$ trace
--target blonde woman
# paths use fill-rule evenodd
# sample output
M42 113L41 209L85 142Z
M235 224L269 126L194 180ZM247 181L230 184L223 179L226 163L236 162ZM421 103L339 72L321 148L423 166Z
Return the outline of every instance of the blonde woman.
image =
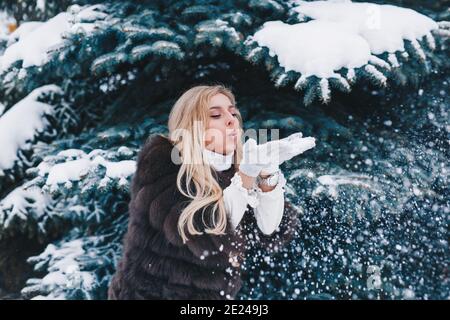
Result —
M109 288L108 299L234 299L242 285L241 278L241 267L250 244L265 250L276 252L292 237L296 229L296 215L284 197L285 178L279 168L280 164L315 146L315 140L311 137L303 138L301 133L296 133L286 138L259 144L252 137L242 144L244 135L242 119L233 94L229 89L221 85L193 87L182 94L171 110L168 123L169 137L158 135L150 136L139 152L136 172L132 180L128 230L124 239L123 255Z

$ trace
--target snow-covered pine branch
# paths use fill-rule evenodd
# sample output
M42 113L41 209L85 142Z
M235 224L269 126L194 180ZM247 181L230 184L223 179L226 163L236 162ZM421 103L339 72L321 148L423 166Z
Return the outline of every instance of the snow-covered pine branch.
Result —
M121 157L132 157L135 153L125 147L121 147L114 153L96 149L87 154L81 150L73 149L64 150L53 156L49 155L35 168L29 169L27 174L36 176L31 180L26 182L9 193L0 202L0 239L16 237L20 234L30 239L37 239L40 243L44 243L50 239L57 237L70 227L81 225L93 227L102 224L106 220L114 218L112 205L120 204L120 199L125 199L128 192L129 179L135 170L135 160L109 161L104 158ZM115 201L109 201L112 197Z
M243 39L243 35L239 32L232 26L230 26L228 22L220 19L213 19L211 20L203 21L196 26L197 33L195 37L195 44L200 45L205 43L210 45L213 47L219 47L223 46L231 51L235 51L238 52L241 47L241 44Z
M93 32L96 27L95 21L105 19L106 14L96 10L100 9L104 9L104 6L86 6L82 8L77 5L68 8L68 12L62 12L45 22L41 22L31 21L22 23L8 38L8 45L4 53L0 57L0 73L4 73L8 71L19 62L21 68L25 68L33 66L40 66L48 62L51 57L52 52L57 52L64 47L70 46L70 42L65 41L72 34L82 33L85 35Z
M31 278L26 281L26 285L21 291L22 296L28 299L38 300L43 299L49 300L86 299L91 300L101 296L106 296L106 290L122 250L118 243L123 235L124 224L126 220L122 217L116 221L112 226L101 231L99 235L93 236L84 236L78 229L74 228L68 237L47 246L43 252L36 256L28 257L27 262L32 265L36 272L46 274L41 278Z
M76 193L74 194L84 195L88 198L94 193L100 193L107 194L114 188L121 189L126 193L129 182L128 180L135 171L135 160L109 161L104 158L131 157L135 153L126 147L122 146L116 151L108 151L99 149L95 149L87 153L79 149L69 149L61 151L53 156L49 155L45 157L44 161L37 165L35 174L38 178L39 184L43 191L48 192L55 196Z
M15 180L12 173L19 169L23 172L30 164L30 160L27 151L31 150L33 144L39 139L44 139L55 135L53 129L49 131L50 123L50 118L55 116L56 107L38 100L45 95L62 95L61 89L55 85L48 85L36 89L5 112L0 118L0 144L2 147L2 152L0 156L0 181L6 178L11 181Z
M431 19L413 10L389 5L380 5L372 3L354 3L350 1L316 1L310 2L293 0L291 4L291 16L298 15L298 23L288 24L279 20L266 22L244 42L247 47L247 59L253 62L263 61L269 71L273 73L274 65L279 65L286 72L295 72L298 76L290 82L284 81L283 86L293 82L295 89L305 88L304 105L311 104L316 97L326 103L331 99L326 78L333 88L346 92L350 89L348 84L365 78L380 86L385 86L390 78L394 80L401 79L398 74L402 72L401 68L404 63L409 62L406 58L412 56L423 65L427 74L431 70L427 63L434 58L432 52L436 47L435 31L444 29L444 24L439 25ZM306 79L314 76L324 80L312 81L310 85L316 85L316 90L305 87ZM273 77L276 86L280 86L280 78Z

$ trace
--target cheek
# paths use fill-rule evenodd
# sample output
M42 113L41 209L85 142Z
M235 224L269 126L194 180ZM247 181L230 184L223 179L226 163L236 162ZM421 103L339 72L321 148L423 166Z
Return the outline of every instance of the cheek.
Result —
M221 143L226 137L223 130L221 125L216 123L213 122L215 121L211 121L211 122L206 130L205 135L205 140L209 142Z

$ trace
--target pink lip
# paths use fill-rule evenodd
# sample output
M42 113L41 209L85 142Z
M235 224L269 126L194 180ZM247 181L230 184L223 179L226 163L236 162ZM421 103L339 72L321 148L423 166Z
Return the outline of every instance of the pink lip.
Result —
M234 137L237 136L237 132L233 132L227 135L232 136Z

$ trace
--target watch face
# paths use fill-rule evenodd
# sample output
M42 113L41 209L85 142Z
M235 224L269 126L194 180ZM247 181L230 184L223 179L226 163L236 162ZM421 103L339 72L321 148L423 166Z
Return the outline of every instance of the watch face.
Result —
M275 186L278 182L278 175L279 177L278 173L276 174L275 174L268 179L268 184L271 186Z
M277 185L279 176L279 173L277 172L272 175L266 178L260 178L261 182L266 185L270 186L274 186Z

